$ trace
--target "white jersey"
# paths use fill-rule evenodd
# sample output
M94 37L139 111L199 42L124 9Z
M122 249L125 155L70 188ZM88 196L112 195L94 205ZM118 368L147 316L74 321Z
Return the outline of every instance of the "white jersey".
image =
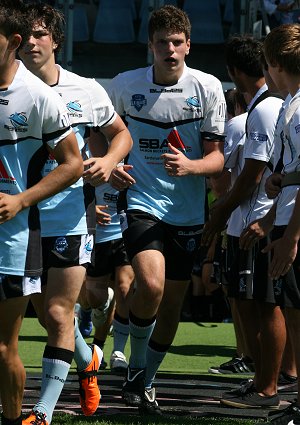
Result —
M231 185L232 187L243 168L244 164L243 152L246 135L245 125L246 126L247 113L245 113L234 117L228 121L225 141L224 152L225 162L224 167L231 170ZM238 206L232 213L228 221L226 234L233 236L239 237L243 229L243 221L240 206Z
M248 199L241 205L241 209L243 217L244 229L253 221L262 217L268 212L274 202L267 197L265 190L265 184L267 177L272 173L274 144L274 135L275 127L280 109L283 103L282 99L272 96L264 99L254 108L248 116L247 125L247 138L244 147L244 159L252 159L265 162L267 165L259 184ZM267 89L266 84L258 90L248 107L249 110L258 97Z
M85 154L85 141L84 139L87 127L104 127L113 123L116 117L115 111L109 98L104 88L93 79L85 78L59 67L59 79L58 84L52 87L62 98L67 107L71 124L76 135L80 151ZM88 223L86 213L88 206L94 199L94 192L89 185L83 185L83 180L81 177L76 183L53 197L46 200L39 204L41 214L42 236L49 236L76 235L85 234L91 231L91 227L95 228L95 223ZM43 171L45 175L55 168L57 164L53 157L49 156Z
M96 187L96 205L106 205L109 207L104 211L111 215L111 223L104 225L96 224L96 235L95 242L100 243L108 241L122 238L122 234L120 224L120 220L119 216L117 212L117 204L119 193L119 191L115 190L111 185L107 183Z
M168 175L165 169L161 155L168 152L168 142L183 152L190 159L199 159L203 157L203 148L201 137L223 140L226 109L222 86L219 80L213 76L185 66L183 73L177 84L170 86L163 86L153 83L153 66L122 73L113 79L109 91L113 103L118 113L126 119L134 143L127 162L133 165L132 175L137 182L126 191L127 210L135 209L147 212L169 224L176 225L195 225L204 223L205 216L204 212L206 191L205 184L205 176L191 175L180 177L173 177Z
M286 127L283 128L284 155L283 156L283 174L287 174L300 171L300 145L299 141L300 127L300 89L296 94L285 109L283 115L283 120ZM294 209L295 201L299 188L300 187L295 185L283 187L279 196L276 208L276 215L275 224L279 226L288 224Z
M18 61L19 65L17 72L11 85L5 90L0 90L0 192L14 195L24 191L38 182L41 178L41 172L47 155L46 144L53 149L64 138L71 132L67 111L65 106L58 95L54 91L26 69L22 63ZM36 276L41 274L40 227L38 210L35 205L20 212L11 220L0 225L0 274L6 274L24 276Z

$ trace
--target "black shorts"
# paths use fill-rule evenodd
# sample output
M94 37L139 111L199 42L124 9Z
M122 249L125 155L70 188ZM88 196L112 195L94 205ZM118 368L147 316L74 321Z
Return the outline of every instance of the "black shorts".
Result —
M121 214L121 226L125 245L130 261L138 253L147 250L157 250L164 254L165 260L165 273L166 279L175 280L188 280L190 279L196 253L199 247L202 233L203 225L185 226L176 226L168 224L150 214L141 211L131 210Z
M114 240L95 244L95 252L94 265L89 264L87 270L87 275L93 277L100 277L105 276L111 274L114 279L114 272L116 268L122 266L129 265L130 263L125 247L124 242L122 238Z
M92 252L93 251L94 239L93 235L69 235L71 236L47 237L43 237L42 240L43 262L43 270L46 271L52 267L59 268L63 268L81 265L85 267L91 262Z
M15 298L29 295L41 292L41 277L31 277L1 274L0 277L0 301L3 301L7 299Z
M282 307L282 308L287 307L298 309L300 309L300 244L298 241L298 249L296 257L291 267L286 275L282 276L278 279L273 281L274 291L276 303ZM281 238L287 226L275 226L270 237L274 240Z
M268 270L269 262L268 255L260 252L267 244L267 238L261 239L251 250L243 250L239 249L239 239L240 238L228 235L227 238L226 263L225 275L228 283L228 296L239 299L253 299L259 301L271 303L275 303L275 299L272 282L268 275Z

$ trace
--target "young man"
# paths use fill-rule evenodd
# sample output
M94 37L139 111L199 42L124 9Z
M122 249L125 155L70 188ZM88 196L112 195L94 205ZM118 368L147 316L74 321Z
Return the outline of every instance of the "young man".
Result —
M24 11L21 1L0 1L0 96L1 122L0 165L1 169L0 186L0 275L0 368L1 372L0 389L2 406L1 423L5 425L22 424L21 410L25 379L25 370L18 353L18 336L30 294L40 292L40 276L42 272L39 216L36 204L62 190L77 181L83 171L82 160L75 137L71 129L66 108L59 96L26 69L22 63L16 60L16 52L22 41L26 42L29 36L30 18ZM50 153L58 164L57 168L42 178L41 171L46 159Z
M137 286L130 305L129 324L131 343L131 353L127 375L122 392L125 403L158 412L158 408L152 383L157 370L173 340L177 329L184 295L189 283L195 255L200 243L202 228L205 218L205 176L214 176L222 171L224 162L223 145L226 108L221 82L213 76L187 67L184 60L190 49L190 23L186 14L176 7L168 5L153 12L149 22L149 45L154 55L154 65L120 74L113 80L109 91L115 108L125 119L134 141L133 148L126 165L115 170L112 179L116 189L126 189L120 196L121 226L127 252L132 262Z
M271 172L274 144L274 132L278 114L282 104L282 100L270 95L267 90L261 62L262 50L262 43L248 36L237 36L231 38L227 43L225 53L229 75L239 90L243 93L247 93L252 99L248 107L248 116L246 124L246 136L243 155L244 165L232 188L223 201L212 210L211 218L204 228L203 237L203 244L209 244L215 234L223 228L233 211L240 205L243 227L255 220L264 216L272 205L272 200L268 199L264 187L265 180ZM279 308L275 304L273 289L267 274L268 262L267 256L261 254L261 250L267 243L266 239L261 239L250 251L239 249L239 239L233 236L228 239L227 250L232 254L230 266L229 288L231 296L235 298L237 308L244 328L244 332L254 362L255 370L254 384L247 386L247 390L243 389L223 394L221 403L241 408L253 407L279 408L279 398L277 394L277 380L280 368L282 355L285 343L285 328L283 316ZM260 341L257 340L257 328L260 333ZM258 326L253 324L258 318Z
M292 98L284 110L282 135L283 147L283 164L281 180L281 191L277 199L276 210L276 216L272 233L272 242L265 248L264 252L272 252L272 258L269 271L270 276L273 280L274 290L277 303L283 308L287 326L291 336L294 350L298 377L300 373L300 348L299 344L300 324L300 307L299 242L300 233L299 216L300 199L299 194L300 181L299 176L299 164L300 148L299 139L300 117L300 71L299 60L300 38L300 27L296 24L286 24L272 30L265 40L264 45L265 56L267 61L270 75L278 87L283 84L288 90ZM295 424L300 423L300 388L298 379L298 395L297 400L284 410L270 419L270 423L276 425ZM278 181L278 176L275 176L275 181Z
M53 411L68 373L73 356L77 365L80 387L80 404L85 415L92 415L98 407L100 396L96 375L104 353L96 346L89 347L84 341L80 333L76 321L74 338L74 309L85 275L87 265L90 261L93 244L92 232L95 227L95 218L90 224L87 209L90 205L94 213L93 192L91 197L91 186L81 179L66 190L40 204L44 273L44 283L42 295L32 298L40 320L47 329L48 339L43 358L43 374L41 396L32 413L23 423L30 423L34 420L50 423ZM63 18L59 11L46 4L32 4L27 7L33 22L32 34L19 53L26 67L61 96L68 109L72 126L77 138L79 148L83 156L87 155L85 139L89 131L89 137L95 151L98 140L97 129L111 142L106 157L86 159L84 163L87 169L83 174L85 180L94 184L108 181L111 171L122 158L126 156L131 146L131 137L122 120L116 113L104 89L93 80L84 78L63 69L55 64L55 53L61 46L63 39ZM49 156L42 173L46 174L57 166L56 160ZM52 379L56 375L60 379Z

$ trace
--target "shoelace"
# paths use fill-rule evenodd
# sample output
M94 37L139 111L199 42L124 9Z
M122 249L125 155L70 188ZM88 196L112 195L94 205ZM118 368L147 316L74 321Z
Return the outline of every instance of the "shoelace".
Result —
M34 412L34 413L36 417L33 421L29 422L33 425L46 425L46 421L45 419L46 415L40 412Z

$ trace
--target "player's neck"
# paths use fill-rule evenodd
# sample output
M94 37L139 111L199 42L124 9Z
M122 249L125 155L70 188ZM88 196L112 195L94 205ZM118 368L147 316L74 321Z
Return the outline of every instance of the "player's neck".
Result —
M171 86L177 84L183 72L183 69L178 70L171 72L160 72L160 70L154 67L153 68L153 82L158 85L169 86Z
M51 62L46 64L40 68L35 72L35 75L39 77L43 82L50 86L53 86L57 84L59 79L59 70L56 65L55 62Z
M13 81L19 65L15 58L13 58L10 60L4 65L0 68L0 90L7 89Z

